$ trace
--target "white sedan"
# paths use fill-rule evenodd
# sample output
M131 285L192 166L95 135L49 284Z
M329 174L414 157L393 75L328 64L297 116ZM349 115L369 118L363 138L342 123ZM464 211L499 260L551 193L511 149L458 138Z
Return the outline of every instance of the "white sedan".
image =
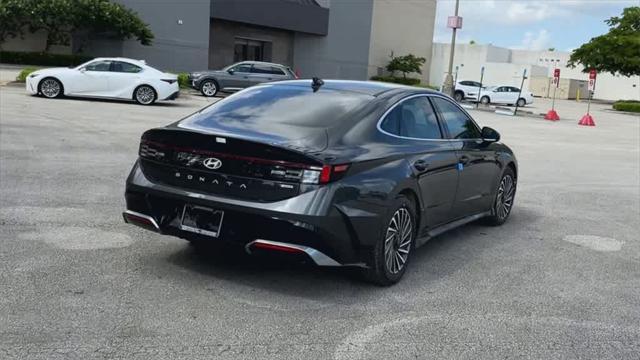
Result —
M516 104L520 107L533 103L533 95L531 92L523 90L521 93L519 88L511 86L491 86L482 90L480 94L480 102L486 105L493 103L513 105Z
M53 68L37 70L29 75L26 81L26 90L31 94L40 94L47 98L54 98L62 96L92 97L133 100L143 105L153 104L157 100L173 100L179 96L179 87L176 75L162 72L147 65L142 61L125 58L97 58L74 68Z

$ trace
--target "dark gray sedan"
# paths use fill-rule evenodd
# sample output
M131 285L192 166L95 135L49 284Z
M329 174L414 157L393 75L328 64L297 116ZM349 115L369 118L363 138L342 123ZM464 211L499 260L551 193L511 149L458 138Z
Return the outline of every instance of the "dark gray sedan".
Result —
M288 67L280 64L252 61L245 61L228 66L221 70L210 70L195 72L189 74L189 82L192 88L200 91L204 96L211 97L215 96L219 91L224 92L234 92L260 83L285 80L298 79L297 75Z

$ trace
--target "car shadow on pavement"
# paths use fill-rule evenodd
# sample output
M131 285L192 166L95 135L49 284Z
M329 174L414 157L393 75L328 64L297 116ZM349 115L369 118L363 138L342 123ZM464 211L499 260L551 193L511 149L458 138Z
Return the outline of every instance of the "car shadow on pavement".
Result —
M94 102L107 103L129 105L137 106L162 107L189 107L190 105L182 103L178 101L171 100L163 101L159 101L151 105L141 105L132 100L114 99L98 98L72 97L66 96L61 98L49 99L54 101L61 100L68 100L86 102Z
M363 282L357 268L326 268L292 262L277 258L251 256L246 254L241 247L196 247L185 244L179 251L170 254L166 260L191 272L232 283L239 286L244 286L282 295L299 297L321 301L332 301L337 295L343 304L350 301L345 294L361 296L380 294L392 290L397 294L411 294L416 286L423 287L433 282L441 281L464 268L468 263L506 241L511 241L514 237L504 234L517 232L519 224L529 222L532 214L520 211L514 218L502 227L483 226L479 221L445 233L432 239L413 253L411 263L403 280L394 286L386 289Z

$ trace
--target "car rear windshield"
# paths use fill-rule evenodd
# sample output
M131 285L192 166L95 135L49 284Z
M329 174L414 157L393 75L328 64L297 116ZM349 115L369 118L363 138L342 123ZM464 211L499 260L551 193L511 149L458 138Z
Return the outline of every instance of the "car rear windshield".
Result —
M322 87L316 92L309 86L277 84L253 87L239 92L216 103L187 118L180 123L181 127L205 130L220 124L232 125L236 127L243 124L254 127L264 124L281 124L307 127L326 128L337 122L348 113L364 105L372 99L371 95L355 92L334 90Z

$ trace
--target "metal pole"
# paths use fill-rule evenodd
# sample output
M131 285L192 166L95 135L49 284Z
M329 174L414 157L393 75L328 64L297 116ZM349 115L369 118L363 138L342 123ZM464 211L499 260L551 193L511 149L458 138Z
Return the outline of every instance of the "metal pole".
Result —
M556 95L556 90L559 85L559 80L558 78L558 82L554 88L552 104L552 110L554 110Z
M480 99L482 88L484 72L484 65L481 69L481 72L480 85L478 89L478 94L477 98L476 107L477 109L479 107Z
M590 108L591 100L593 95L593 91L589 91L588 105L587 110L587 115L591 114L590 113Z
M518 105L519 100L522 92L522 88L524 84L524 82L526 78L526 68L523 72L522 80L517 99L516 100L516 106L514 112L514 116L517 115Z
M451 47L450 51L450 55L447 74L445 77L443 88L443 92L448 95L453 97L454 90L453 77L452 75L454 58L455 47L456 33L457 30L454 26L452 33ZM459 0L456 0L455 9L455 16L458 16L459 4Z
M457 80L458 76L459 66L456 66L455 69L455 73L454 86L454 90L457 83Z

